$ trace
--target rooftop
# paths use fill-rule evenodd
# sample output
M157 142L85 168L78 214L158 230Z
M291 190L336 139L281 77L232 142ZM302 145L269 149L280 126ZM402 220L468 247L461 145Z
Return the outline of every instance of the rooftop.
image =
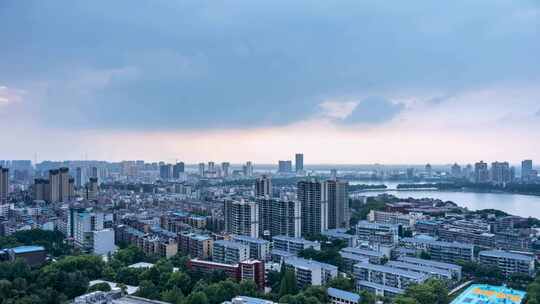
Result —
M510 252L505 251L501 250L488 250L484 251L480 251L479 255L491 257L502 258L506 258L525 261L530 262L534 260L534 257L532 256Z
M344 299L351 302L357 303L360 301L360 297L358 294L339 289L333 288L331 287L327 289L328 296L330 296L335 297L340 299Z
M22 246L16 247L9 249L11 250L16 254L21 254L34 252L45 251L45 248L42 246L35 246L32 245L28 246Z

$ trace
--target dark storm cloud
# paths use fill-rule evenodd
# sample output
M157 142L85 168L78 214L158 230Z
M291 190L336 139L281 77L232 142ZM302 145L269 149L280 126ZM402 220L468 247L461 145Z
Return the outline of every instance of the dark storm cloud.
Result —
M400 89L419 88L429 90L453 91L509 80L526 81L540 77L540 64L536 55L540 52L538 5L528 1L456 1L442 2L426 1L404 2L362 1L129 1L27 1L5 0L0 2L0 83L27 90L31 94L36 82L42 89L31 105L40 108L40 118L46 125L61 127L123 129L156 129L223 128L280 125L312 117L322 101L343 96L387 95ZM374 123L391 119L401 111L403 106L380 99L369 99L360 105L346 121Z

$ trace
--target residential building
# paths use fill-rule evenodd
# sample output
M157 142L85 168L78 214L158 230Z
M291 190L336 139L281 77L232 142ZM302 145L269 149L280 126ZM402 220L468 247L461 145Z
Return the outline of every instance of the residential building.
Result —
M297 185L297 198L301 204L301 229L303 237L320 235L322 233L328 228L328 213L327 184L324 182L319 181L315 179L310 179L308 180L300 181Z
M6 204L8 200L9 186L9 170L8 168L4 168L0 165L0 204Z
M304 155L300 153L296 153L298 154L295 154L295 171L296 173L300 173L304 171Z
M360 303L361 297L356 293L350 292L343 290L330 287L327 290L328 299L329 303L334 304L356 304Z
M259 237L259 206L256 202L236 201L225 200L224 207L225 227L226 231L232 234L245 235L257 238Z
M430 255L432 260L450 263L456 263L460 261L474 261L474 247L472 244L468 244L453 242L436 241L431 239L415 238L404 238L400 240L403 245L408 248L413 248L418 250L425 251Z
M317 286L323 285L330 281L333 278L337 277L338 273L338 267L328 264L296 257L284 259L283 267L295 271L297 287L301 289L308 285Z
M185 166L184 162L177 162L173 167L172 173L172 177L175 179L179 179L185 171Z
M214 271L219 270L224 271L230 279L237 280L237 281L248 280L254 281L261 291L264 287L265 279L264 266L264 262L250 259L244 261L236 264L228 264L196 259L191 259L188 263L188 268L193 271L205 274L209 274Z
M256 179L255 186L255 197L272 197L272 184L270 176L266 175L264 175Z
M235 235L232 240L249 246L249 258L264 261L268 260L270 256L270 242L265 240L260 239L247 236L239 235Z
M347 246L352 247L356 247L358 243L358 237L355 235L347 233L349 229L343 228L339 228L337 229L330 229L323 232L322 235L327 237L330 240L341 240L347 242Z
M274 236L280 235L284 235L292 237L301 237L301 205L299 201L265 197L257 197L257 203L259 207L259 235L266 239L270 239Z
M507 277L515 273L524 274L529 276L533 276L535 272L535 258L533 255L529 255L500 250L487 250L485 251L480 251L478 257L479 255L479 262L483 265L487 265L492 266L497 268Z
M403 290L414 284L420 284L427 280L429 276L419 273L395 268L387 266L367 263L359 263L354 266L354 272L357 284L364 281L398 289Z
M390 224L376 223L365 221L359 221L356 227L356 231L359 241L365 241L371 244L395 244L398 242L399 230L399 225Z
M462 267L458 265L449 263L445 263L432 260L421 259L414 257L402 256L397 258L398 261L407 262L405 263L411 264L439 269L447 271L451 273L451 278L456 281L461 281L462 277Z
M292 161L288 160L279 160L278 163L278 173L287 174L293 173L292 172Z
M326 184L328 212L328 229L343 228L349 228L350 224L350 212L348 192L348 182L344 181L336 180L328 180Z
M481 161L476 163L475 162L474 171L474 181L477 183L485 183L489 182L489 172L487 163Z
M531 160L523 160L521 164L521 178L522 182L530 182L535 180L537 172L536 173L533 169L533 161Z
M185 254L189 254L192 258L207 259L212 256L213 244L213 239L206 235L203 235L190 232L185 232L183 233L179 233L178 236L179 251Z
M236 264L242 261L246 260L250 258L250 250L249 246L235 241L219 240L214 242L213 246L212 255L212 259L214 262L228 264Z
M317 250L321 250L321 246L319 242L311 241L301 238L297 238L286 236L275 236L272 238L273 242L273 250L279 250L296 254L303 250L310 248Z
M510 167L508 162L493 162L491 165L491 179L492 183L499 185L504 185L507 183L511 182L511 172Z

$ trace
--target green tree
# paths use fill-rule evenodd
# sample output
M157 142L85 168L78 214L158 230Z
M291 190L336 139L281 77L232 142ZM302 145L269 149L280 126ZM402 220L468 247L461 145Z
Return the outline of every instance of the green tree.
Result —
M105 282L101 282L93 285L88 288L88 292L99 291L105 291L103 292L111 291L111 288L109 284Z
M168 280L165 285L167 289L171 289L175 287L180 288L184 294L188 294L191 292L192 284L191 278L185 273L183 272L178 271L171 274Z
M287 295L293 295L297 294L298 291L296 283L296 279L294 271L287 269L284 273L280 284L279 297L283 297Z
M348 291L353 291L355 290L354 281L352 278L348 278L343 276L339 276L337 277L332 279L328 284L329 287L331 287Z
M195 293L191 293L186 299L186 304L209 304L209 302L207 296L202 292L193 292Z
M182 304L184 300L184 294L183 294L181 289L177 287L173 287L172 289L166 290L161 293L161 300L169 303L178 304Z
M144 280L140 282L139 288L137 292L137 296L150 299L159 299L160 295L158 287L151 281L147 280Z

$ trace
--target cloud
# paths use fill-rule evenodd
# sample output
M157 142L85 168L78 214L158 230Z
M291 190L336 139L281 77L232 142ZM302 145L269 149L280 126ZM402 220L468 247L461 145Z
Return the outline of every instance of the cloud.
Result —
M401 103L396 103L381 97L369 97L359 102L357 106L344 121L346 124L376 124L390 121L405 109L405 105Z
M352 101L345 102L333 101L326 101L318 105L323 112L323 116L333 119L344 119L350 115L354 110L358 104L358 102Z
M2 107L21 102L23 100L23 96L26 92L23 90L15 89L0 85L0 107Z

